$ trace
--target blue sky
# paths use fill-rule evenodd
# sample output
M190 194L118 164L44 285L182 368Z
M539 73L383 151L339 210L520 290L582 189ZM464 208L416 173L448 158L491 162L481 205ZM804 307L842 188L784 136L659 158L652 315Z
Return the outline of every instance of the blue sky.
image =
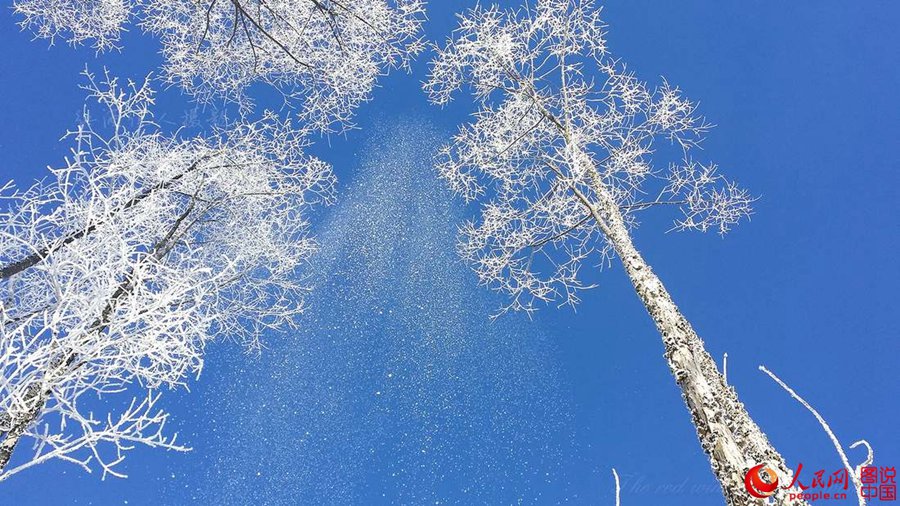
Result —
M137 448L125 463L128 480L101 480L62 462L45 465L0 484L0 504L299 504L303 503L612 504L611 466L623 476L623 503L637 505L721 504L720 495L663 357L661 340L618 265L606 271L576 312L546 307L533 321L514 315L489 324L486 317L500 304L453 255L453 229L467 210L444 191L427 164L431 153L471 111L465 100L441 110L428 105L418 86L428 70L422 57L409 74L392 73L358 113L359 130L321 141L313 150L334 165L341 182L340 200L316 221L324 250L311 269L319 287L300 333L270 336L270 348L260 357L247 356L227 342L210 347L206 371L190 392L173 392L166 401L179 432L196 450L186 455ZM790 465L831 472L841 467L835 451L812 417L755 368L765 363L817 408L845 445L864 437L875 447L877 464L899 465L896 297L898 274L897 138L900 134L898 5L893 2L778 2L612 0L603 5L611 50L647 81L663 76L687 91L715 127L704 144L705 154L760 197L753 219L727 236L665 233L668 216L647 216L634 239L716 358L729 353L729 381ZM96 57L91 50L48 45L19 31L8 8L0 13L0 154L0 178L28 184L67 154L58 138L75 123L83 98L78 71L106 66L117 75L139 77L159 66L156 41L134 31L126 36L123 52ZM428 39L444 40L453 26L453 12L472 3L436 0L429 6ZM157 112L163 123L180 121L191 104L172 89L161 95Z

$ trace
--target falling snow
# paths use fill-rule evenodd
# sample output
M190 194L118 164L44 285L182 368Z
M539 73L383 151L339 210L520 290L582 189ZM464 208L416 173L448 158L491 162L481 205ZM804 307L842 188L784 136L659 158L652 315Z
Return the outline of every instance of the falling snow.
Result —
M361 502L375 497L408 504L484 501L511 503L566 491L561 467L572 454L571 415L555 367L549 338L540 334L541 325L514 314L491 323L488 317L498 302L475 287L476 281L454 254L456 212L432 172L431 157L443 136L429 131L428 125L407 123L373 130L378 133L339 202L318 232L323 247L314 261L314 289L301 331L291 336L272 336L262 357L225 357L209 390L202 392L204 417L217 420L192 458L206 462L209 472L198 493L204 503L256 502L274 504Z

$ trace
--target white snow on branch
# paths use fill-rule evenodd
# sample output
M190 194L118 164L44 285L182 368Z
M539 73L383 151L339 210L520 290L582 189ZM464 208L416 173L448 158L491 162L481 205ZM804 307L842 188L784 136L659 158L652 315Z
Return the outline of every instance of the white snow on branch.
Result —
M715 164L695 161L692 154L710 126L679 88L665 81L654 87L641 81L608 52L600 11L591 0L537 0L520 9L477 6L461 15L458 28L444 45L437 48L425 89L434 104L447 104L459 90L468 90L481 107L438 156L438 170L451 189L469 202L478 201L480 214L461 228L459 251L485 284L511 297L508 309L534 311L536 302L578 303L581 291L594 285L583 280L581 265L608 263L613 252L595 212L604 201L617 208L627 226L636 227L638 214L666 205L680 209L672 229L726 232L751 213L752 196L719 173Z
M234 123L209 139L169 137L159 131L150 112L155 97L148 85L86 74L92 104L86 107L82 123L67 136L73 146L64 166L52 170L53 177L24 190L8 184L0 197L0 380L0 481L37 463L57 457L87 468L96 463L105 475L121 476L115 469L134 443L179 450L187 449L161 432L168 415L156 405L164 388L182 387L202 370L204 347L218 336L236 341L248 349L259 349L261 332L294 326L309 288L298 270L316 249L304 216L313 205L331 202L334 182L330 166L306 154L303 132L267 113L260 121ZM143 391L124 410L117 406L121 396ZM22 461L25 439L34 442L34 454Z
M874 458L871 446L864 440L856 441L850 448L854 448L860 445L864 445L868 451L867 459L864 463L855 468L850 465L849 460L841 444L829 425L816 409L815 409L804 399L772 372L762 365L760 365L759 370L765 373L778 384L792 397L812 414L826 433L834 446L843 464L854 484L858 501L860 506L865 506L866 502L862 492L862 484L860 480L860 471L862 467L870 465Z
M163 74L167 83L176 84L202 101L225 97L247 107L253 105L244 91L258 81L272 86L281 92L289 105L298 104L303 121L320 130L327 130L334 125L347 126L355 107L368 99L378 77L393 68L408 67L409 61L423 49L420 33L424 17L423 0L16 0L12 4L22 27L45 39L63 39L73 44L92 44L100 51L119 48L122 33L133 25L160 38L164 57Z
M619 477L615 468L612 468L612 472L615 482L615 506L620 506L620 482Z

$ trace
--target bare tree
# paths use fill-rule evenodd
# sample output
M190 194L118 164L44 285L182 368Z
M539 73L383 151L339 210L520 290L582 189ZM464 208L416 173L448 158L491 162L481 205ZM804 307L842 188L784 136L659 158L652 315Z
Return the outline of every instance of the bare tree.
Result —
M121 33L130 23L160 37L165 58L164 77L167 82L177 84L200 100L227 98L246 106L251 104L244 91L253 83L262 82L273 86L284 94L289 104L299 104L303 121L321 130L349 123L354 108L368 98L378 76L391 68L404 67L423 47L419 35L424 16L423 0L15 0L14 9L22 19L19 25L45 39L63 38L74 44L91 43L100 51L118 47Z
M465 13L451 39L436 53L426 90L435 104L446 104L457 90L468 87L481 107L471 123L464 126L440 155L439 170L452 189L469 201L481 201L479 218L462 226L459 250L485 284L509 295L512 301L504 310L534 311L538 302L578 303L580 291L588 287L579 272L583 262L620 259L636 291L663 338L665 357L687 403L701 443L730 505L759 504L744 491L743 477L750 466L764 462L791 476L785 462L750 417L661 282L633 244L630 232L642 211L669 205L679 210L673 229L726 232L750 213L751 195L719 174L715 165L697 162L691 155L709 126L678 88L665 82L651 89L607 53L599 11L590 0L539 0L532 6L517 10L478 7ZM780 504L793 504L779 495Z
M121 85L109 76L99 81L89 74L88 91L98 107L85 108L84 123L68 135L74 145L64 167L53 169L53 179L21 191L9 183L4 189L0 221L0 481L49 459L61 459L120 477L116 467L134 443L179 450L187 449L163 431L168 415L156 405L162 390L183 385L202 370L204 346L217 336L228 337L250 348L258 347L261 332L293 325L308 289L296 270L316 248L304 217L311 205L331 200L334 179L328 165L304 154L304 131L267 114L258 122L240 122L206 139L181 139L161 134L150 113L154 95L146 83ZM94 109L104 110L108 120L98 125L89 114ZM30 451L22 445L26 439L34 443Z

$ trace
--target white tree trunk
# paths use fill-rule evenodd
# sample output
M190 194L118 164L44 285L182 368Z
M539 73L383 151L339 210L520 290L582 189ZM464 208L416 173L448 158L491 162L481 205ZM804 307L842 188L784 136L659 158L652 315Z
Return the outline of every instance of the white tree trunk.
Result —
M590 211L619 256L636 291L654 322L663 339L666 360L681 390L704 450L710 458L712 468L723 489L728 506L759 505L766 503L749 495L745 490L744 477L749 468L758 464L766 464L778 470L781 477L792 476L784 461L749 415L733 389L724 380L711 356L706 351L702 341L681 313L664 286L634 246L618 206L598 177L592 186L599 201ZM804 501L788 501L786 491L780 488L774 497L777 505L805 505Z
M49 391L45 390L41 382L36 382L27 387L23 396L24 406L19 412L6 412L0 413L0 474L5 470L15 449L22 437L30 427L37 420L38 416L43 409L49 395Z

